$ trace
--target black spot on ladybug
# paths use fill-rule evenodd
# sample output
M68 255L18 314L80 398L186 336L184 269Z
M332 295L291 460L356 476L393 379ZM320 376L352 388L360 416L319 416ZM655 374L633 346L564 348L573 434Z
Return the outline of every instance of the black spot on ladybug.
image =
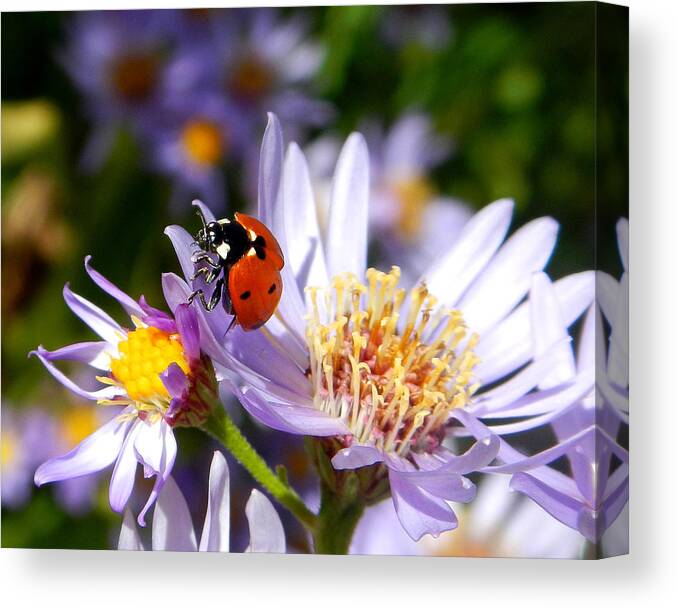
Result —
M242 300L246 300L251 296L251 292L248 290L240 294L240 299Z
M253 245L257 248L262 248L262 249L266 247L266 243L265 239L261 236L259 234L253 242Z
M265 260L266 256L266 254L265 250L260 248L256 248L255 251L258 258L262 260Z
M268 291L268 295L273 294L273 293L276 289L277 285L274 283L269 287Z

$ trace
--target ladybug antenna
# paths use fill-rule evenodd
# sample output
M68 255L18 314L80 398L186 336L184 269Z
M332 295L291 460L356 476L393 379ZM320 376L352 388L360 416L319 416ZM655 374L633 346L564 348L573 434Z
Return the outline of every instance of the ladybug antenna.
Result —
M202 229L206 232L207 223L202 210L200 207L196 207L196 213L200 219L202 224Z

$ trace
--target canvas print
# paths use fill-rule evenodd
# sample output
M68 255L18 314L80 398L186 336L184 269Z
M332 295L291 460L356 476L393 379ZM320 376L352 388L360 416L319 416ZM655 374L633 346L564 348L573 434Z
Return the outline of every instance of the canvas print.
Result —
M629 450L628 286L628 10L611 4L544 3L3 13L2 18L2 547L590 559L628 553Z

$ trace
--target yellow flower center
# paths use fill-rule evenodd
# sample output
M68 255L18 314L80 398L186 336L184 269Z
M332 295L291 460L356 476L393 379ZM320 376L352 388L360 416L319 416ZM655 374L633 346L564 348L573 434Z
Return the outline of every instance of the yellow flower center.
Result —
M472 351L479 338L474 334L467 338L467 330L460 312L436 306L437 301L423 284L412 289L406 302L407 291L397 287L401 269L394 267L388 274L368 268L366 286L351 274L337 275L329 288L308 288L312 309L307 321L306 337L310 353L309 375L314 387L314 401L317 408L331 415L345 418L356 440L404 455L411 448L426 448L428 441L439 442L437 434L442 428L451 410L466 404L479 386L472 383L472 369L479 360Z
M0 464L4 467L11 465L17 453L17 445L16 438L8 432L3 432L0 437Z
M126 339L118 343L119 358L111 360L112 377L125 388L129 398L140 402L167 401L169 394L159 376L171 364L176 362L187 375L190 371L179 335L165 332L154 327L140 327L128 333Z
M255 55L250 55L241 61L232 75L230 81L230 87L237 96L246 100L254 100L262 96L270 89L273 79L273 74L268 65Z
M422 176L414 176L410 178L394 182L391 187L400 205L397 215L397 226L404 239L411 241L417 237L421 229L423 211L434 195L434 190L430 182Z
M113 85L120 96L131 102L139 102L148 98L156 84L158 67L156 58L152 55L142 54L129 54L120 58L114 63L111 76Z
M224 140L222 132L217 124L212 121L204 119L196 119L188 122L184 128L181 136L183 145L190 158L195 162L202 165L214 165L221 159L224 153Z
M61 432L66 444L73 447L96 430L99 426L100 422L96 414L95 409L88 406L76 406L69 409L60 416L61 428Z

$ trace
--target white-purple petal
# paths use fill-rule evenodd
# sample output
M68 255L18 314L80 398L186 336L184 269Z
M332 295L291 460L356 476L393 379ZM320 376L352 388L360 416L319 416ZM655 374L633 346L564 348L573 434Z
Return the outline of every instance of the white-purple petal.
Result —
M221 452L215 451L210 467L209 480L208 503L199 546L199 551L228 552L230 548L230 478L228 466L225 458Z
M119 536L117 550L143 551L144 549L143 544L140 538L133 514L129 509L126 509L124 513L123 522Z
M91 341L68 345L53 351L46 350L42 346L38 347L38 352L50 361L62 360L75 361L87 364L97 369L106 371L110 370L111 354L112 348L108 342L102 341Z
M103 310L82 297L72 292L68 284L65 284L63 291L64 300L71 310L97 334L112 345L116 345L125 335L121 327Z
M286 553L285 535L282 523L274 507L268 498L254 488L246 505L246 513L249 525L250 542L246 552Z
M34 477L35 484L39 486L45 483L69 479L100 471L114 462L118 456L124 440L130 426L130 422L121 420L116 417L104 425L85 439L73 449L65 455L50 459L38 467Z
M94 391L89 391L82 388L70 379L53 364L48 358L54 355L40 346L36 351L32 351L29 355L36 355L51 375L63 385L77 395L91 400L110 399L126 395L125 389L117 386L107 386L101 389Z
M355 469L373 464L384 460L384 456L382 452L373 446L369 445L354 444L349 447L339 450L332 459L332 465L337 469Z
M196 537L189 510L184 497L172 477L170 475L158 496L157 504L154 510L152 529L152 549L163 551L197 551Z
M129 315L135 315L140 318L143 316L143 311L138 303L123 291L93 268L90 263L92 256L88 255L85 259L85 267L86 271L90 277L100 288L118 301Z
M393 501L400 523L411 538L416 541L426 534L430 534L435 537L439 536L442 532L454 529L459 525L455 513L444 500L436 497L406 480L395 470L389 469L389 479Z
M280 191L284 155L282 130L278 119L275 114L269 112L267 126L263 138L260 157L258 185L258 219L275 231L284 230L282 223L276 220L278 198Z
M200 358L200 336L199 325L196 314L193 308L185 304L180 304L174 311L178 331L181 337L181 341L184 353L192 363Z
M445 305L451 307L456 305L467 289L489 262L503 241L510 225L513 208L513 201L506 199L502 199L487 206L473 216L463 229L457 240L447 253L443 256L421 277L431 292Z
M556 242L559 226L552 218L545 217L534 220L517 230L501 247L478 278L470 287L457 306L464 314L465 321L472 330L482 335L507 315L522 299L529 289L531 274L543 269L550 257Z
M141 421L137 420L133 424L123 443L114 468L109 488L109 502L112 509L116 512L121 512L125 507L133 489L138 462L134 447L135 441L143 424Z
M137 521L140 526L145 526L145 515L157 498L158 494L162 489L170 475L176 458L177 448L176 440L170 426L164 421L158 424L162 427L162 441L164 449L158 473L153 488L149 497L138 517Z
M256 391L249 388L240 389L234 386L234 392L245 409L254 417L264 424L277 430L300 435L319 436L345 435L351 433L348 427L342 419L330 416L312 407L290 405L271 402L262 398Z
M163 384L172 398L181 398L188 389L190 385L188 377L177 363L173 361L164 372L160 374L160 378Z
M352 133L347 139L339 156L332 184L328 224L328 232L325 252L329 277L348 272L362 280L366 269L367 251L367 235L369 188L369 156L364 137L358 133Z

